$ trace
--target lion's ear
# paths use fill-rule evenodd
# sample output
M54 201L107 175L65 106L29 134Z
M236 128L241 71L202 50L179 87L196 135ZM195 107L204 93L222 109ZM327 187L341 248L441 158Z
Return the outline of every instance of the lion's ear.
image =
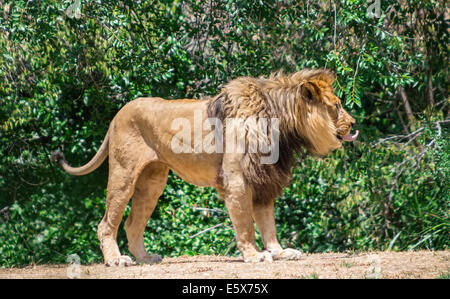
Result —
M302 98L310 102L317 100L320 98L320 90L318 86L315 83L311 82L303 82L300 87Z

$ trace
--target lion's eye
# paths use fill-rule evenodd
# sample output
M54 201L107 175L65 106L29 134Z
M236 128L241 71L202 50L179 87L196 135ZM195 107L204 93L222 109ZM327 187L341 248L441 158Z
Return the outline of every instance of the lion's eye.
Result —
M340 110L340 107L338 103L336 103L335 106L338 111Z

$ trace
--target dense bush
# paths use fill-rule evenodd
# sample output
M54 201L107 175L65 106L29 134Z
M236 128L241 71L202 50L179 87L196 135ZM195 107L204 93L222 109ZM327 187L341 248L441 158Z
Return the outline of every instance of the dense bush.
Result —
M107 165L84 177L70 177L57 168L49 159L49 152L62 148L68 160L77 165L83 164L91 158L100 145L112 117L124 104L139 96L160 96L169 99L187 97L199 98L216 93L225 82L242 75L261 76L281 69L291 72L307 67L328 67L337 73L336 91L347 108L357 119L361 133L359 141L319 160L302 153L291 184L277 203L276 212L279 238L283 245L296 247L308 252L383 249L448 249L449 221L448 63L447 26L444 17L445 1L381 1L381 16L368 16L368 2L364 0L318 1L149 1L81 1L79 16L75 2L53 0L0 2L0 265L7 267L32 263L63 263L71 253L78 253L83 263L102 261L95 230L103 214ZM186 254L238 254L231 224L223 204L212 189L190 186L171 173L168 185L149 223L145 236L147 250L167 256ZM126 253L125 233L119 229L119 244Z

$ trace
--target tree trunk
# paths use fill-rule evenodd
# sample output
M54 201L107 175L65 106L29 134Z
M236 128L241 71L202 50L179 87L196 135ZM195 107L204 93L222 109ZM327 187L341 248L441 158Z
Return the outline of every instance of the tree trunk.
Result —
M428 103L432 108L435 104L433 90L432 76L431 65L429 65L428 68Z
M408 118L408 123L410 126L415 119L414 115L407 97L405 90L402 86L399 86L397 92L398 90L398 93L405 109L406 114Z

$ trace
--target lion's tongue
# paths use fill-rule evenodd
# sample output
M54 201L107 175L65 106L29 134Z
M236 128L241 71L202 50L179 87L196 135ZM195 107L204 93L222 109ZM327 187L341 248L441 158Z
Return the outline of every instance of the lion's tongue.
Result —
M351 142L357 139L357 138L359 134L359 130L357 130L354 135L349 134L345 136L342 136L342 138L344 141Z

